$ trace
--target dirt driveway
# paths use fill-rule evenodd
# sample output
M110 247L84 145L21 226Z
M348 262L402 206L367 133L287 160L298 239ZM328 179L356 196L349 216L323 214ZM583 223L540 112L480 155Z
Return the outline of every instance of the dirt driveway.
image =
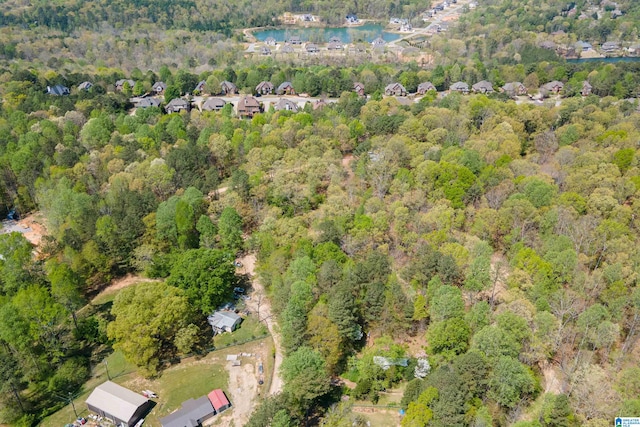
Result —
M275 347L275 360L272 379L269 394L275 394L283 390L283 382L280 373L280 368L283 358L281 339L275 318L272 313L270 304L268 300L263 286L260 282L255 274L255 268L256 258L254 254L249 254L240 259L243 266L239 268L239 273L248 274L251 279L253 290L250 296L251 298L246 301L247 308L259 318L259 320L264 321L273 338Z

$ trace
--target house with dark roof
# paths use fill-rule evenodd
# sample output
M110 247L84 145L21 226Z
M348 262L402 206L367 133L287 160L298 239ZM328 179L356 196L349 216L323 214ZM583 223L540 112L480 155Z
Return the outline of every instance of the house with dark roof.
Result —
M59 85L51 86L47 86L47 94L57 96L65 96L70 94L70 90L68 87L61 85L57 84Z
M150 403L148 399L141 395L110 381L108 381L95 388L86 400L87 407L92 412L111 421L114 425L126 427L131 427L135 425L150 408Z
M117 80L115 84L115 90L118 91L122 91L124 88L124 84L127 83L128 83L129 87L132 88L134 87L135 83L136 82L130 79L119 79L121 80Z
M238 116L243 117L252 117L262 111L262 106L255 97L251 96L244 96L238 101L237 108L237 112Z
M511 97L519 96L527 94L527 89L525 85L520 82L508 82L500 89L506 94Z
M201 94L204 93L206 86L206 82L203 80L199 82L194 89L194 93L197 92Z
M143 98L134 103L135 108L144 108L155 107L159 107L161 103L159 99L151 97L147 97L149 98Z
M264 95L272 94L274 90L274 84L268 81L262 81L256 86L255 91L255 92L259 94Z
M236 85L234 83L224 80L226 81L221 82L220 85L221 89L221 93L226 95L230 95L234 94L238 92Z
M78 86L78 90L82 90L86 91L90 90L93 86L92 82L86 81L84 82L83 82L79 85Z
M164 82L160 81L161 82L156 82L152 87L153 92L157 95L159 95L163 94L167 87L167 86Z
M317 45L313 43L308 43L305 45L305 49L307 53L318 53L319 51L319 49Z
M346 16L346 20L347 24L355 24L359 22L358 17L354 14L347 14Z
M592 85L587 81L583 81L581 90L581 94L582 96L586 96L591 95L592 91Z
M298 105L292 101L288 99L284 98L280 98L278 102L274 104L274 109L277 111L291 111L295 113L298 112Z
M165 417L161 418L160 421L163 427L196 427L201 426L203 422L213 417L216 413L212 403L208 396L202 396L201 398L195 399L190 399L182 403L181 408Z
M223 99L214 97L210 97L203 103L202 107L202 111L220 111L226 104L226 103Z
M541 91L544 92L556 94L560 93L564 87L563 83L559 81L553 81L545 84L541 87Z
M280 53L281 52L285 54L293 53L294 52L294 48L291 45L287 44L280 49Z
M207 396L216 412L216 413L220 413L229 408L231 404L225 394L221 389L215 389L207 395Z
M298 36L294 35L289 38L288 42L293 45L301 45L302 43L302 39Z
M417 89L417 93L420 95L425 95L428 91L432 90L436 91L437 90L435 86L430 82L423 82L418 85Z
M385 92L384 90L385 95L390 96L405 96L407 95L407 91L403 85L397 82L389 84L385 88Z
M263 46L260 51L262 55L266 56L271 55L271 49L265 46Z
M239 326L242 321L241 317L232 311L220 310L215 312L207 317L207 321L211 326L213 330L214 335L225 332L233 332Z
M296 93L294 88L291 82L287 81L281 83L276 90L276 94L281 95L295 95Z
M614 41L607 41L601 45L601 49L604 53L609 54L616 53L619 49L620 51L620 45L618 42Z
M482 81L475 83L477 84L472 85L472 90L476 93L483 93L481 94L493 93L494 91L493 87L491 82L484 80Z
M452 84L449 89L452 92L459 92L464 94L468 94L469 92L469 87L467 83L459 81Z
M344 46L341 42L337 41L332 41L328 43L327 49L331 51L340 50L344 50Z
M379 48L384 47L384 46L386 43L382 37L377 37L379 38L374 39L371 43L374 48Z
M264 41L267 46L276 46L277 44L276 39L273 37L267 37Z
M362 97L365 96L365 88L363 84L359 82L355 82L354 85L353 89L358 95Z
M165 107L165 111L168 113L177 113L183 111L189 111L190 107L189 103L187 100L180 98L175 98L170 101Z

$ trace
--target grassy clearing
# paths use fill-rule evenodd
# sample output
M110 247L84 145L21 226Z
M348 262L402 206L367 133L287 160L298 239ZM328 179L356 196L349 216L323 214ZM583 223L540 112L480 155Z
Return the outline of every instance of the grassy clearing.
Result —
M214 346L219 349L238 343L248 341L248 340L267 335L268 331L264 324L259 322L254 316L247 316L237 330L231 333L225 333L214 336Z

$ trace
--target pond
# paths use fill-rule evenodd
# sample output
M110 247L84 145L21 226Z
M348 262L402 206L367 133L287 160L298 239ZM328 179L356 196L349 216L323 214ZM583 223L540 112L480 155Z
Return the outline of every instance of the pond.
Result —
M335 36L340 38L343 43L348 43L362 41L370 42L378 37L382 37L387 42L393 41L401 38L400 34L385 32L383 25L367 23L361 26L353 27L302 28L272 29L267 30L257 31L253 33L258 40L263 41L268 37L272 37L278 42L283 42L287 40L292 36L299 36L303 42L308 42L323 43L328 42L330 38Z
M589 58L571 59L567 59L567 63L584 63L601 62L605 63L628 62L640 62L640 57L606 57L604 58Z

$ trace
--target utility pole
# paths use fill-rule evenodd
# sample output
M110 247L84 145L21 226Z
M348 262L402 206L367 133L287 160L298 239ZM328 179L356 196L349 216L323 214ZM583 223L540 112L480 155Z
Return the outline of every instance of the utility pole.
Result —
M72 394L70 391L68 394L69 398L69 402L72 406L74 413L77 419L78 417L78 416L73 400Z

